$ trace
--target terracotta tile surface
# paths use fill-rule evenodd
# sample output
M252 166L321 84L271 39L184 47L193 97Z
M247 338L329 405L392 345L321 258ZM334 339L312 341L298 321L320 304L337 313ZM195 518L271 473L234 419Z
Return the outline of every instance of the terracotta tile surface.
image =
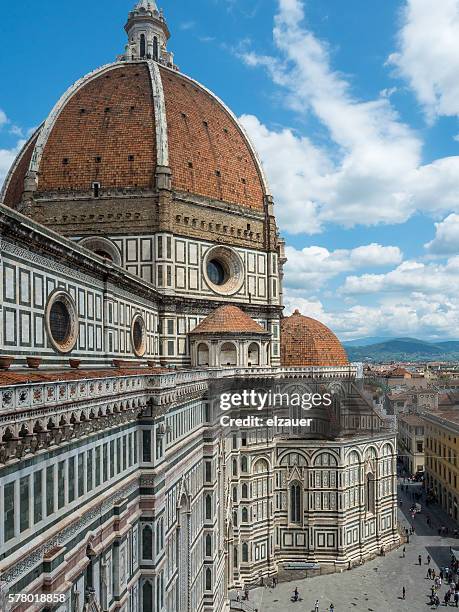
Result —
M220 332L238 333L261 333L268 334L268 332L249 316L239 308L233 305L224 305L219 307L209 315L189 333L196 334L200 334Z
M186 78L160 67L165 95L168 127L170 166L172 170L172 184L177 189L263 211L263 189L257 166L247 142L238 125L222 106L205 91Z
M91 81L78 90L65 105L58 118L46 144L40 166L39 173L38 191L63 190L90 190L93 182L100 182L102 187L153 187L156 164L156 150L155 123L150 78L147 65L122 64Z
M343 366L349 364L346 352L338 339L331 330L317 320L301 315L297 309L292 315L281 320L281 365L286 367L295 366Z
M91 192L92 182L99 182L102 189L153 188L155 183L156 160L156 132L152 90L147 64L119 64L84 85L73 94L60 113L46 143L39 169L37 192ZM264 209L264 189L258 166L241 128L221 104L211 95L184 76L161 67L168 126L169 161L172 172L172 185L175 189L261 211ZM8 205L13 206L21 201L25 173L28 167L33 148L31 144L13 175L5 200Z

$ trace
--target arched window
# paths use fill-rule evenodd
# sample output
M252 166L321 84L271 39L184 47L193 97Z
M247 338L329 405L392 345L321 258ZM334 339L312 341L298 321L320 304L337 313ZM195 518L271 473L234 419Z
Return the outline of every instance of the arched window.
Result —
M256 343L251 343L248 348L248 366L259 366L260 364L260 354L259 345Z
M237 546L234 546L233 549L233 564L235 568L238 567L238 550Z
M365 506L366 512L373 513L375 512L375 482L373 473L368 473L366 477L366 487Z
M158 61L159 57L159 49L158 40L156 36L155 36L153 40L153 59L156 61Z
M237 526L238 524L238 522L237 511L234 511L233 514L233 526Z
M142 558L148 560L152 560L153 556L153 536L151 527L147 525L143 528L142 533Z
M198 366L209 366L209 349L206 343L199 343L199 344L197 348L197 362Z
M248 461L246 456L244 454L241 459L241 471L243 472L247 472L248 470Z
M210 568L206 568L205 575L205 590L209 591L210 590L212 589L212 573Z
M164 544L163 539L164 541L163 528L164 530L163 523L163 519L161 518L156 527L156 544L157 552L161 550L162 550Z
M249 560L249 554L248 545L245 541L242 545L242 562L248 562Z
M211 534L207 534L206 536L205 543L205 555L208 557L212 556L212 536Z
M248 497L248 487L246 483L245 482L242 486L242 495L241 493L242 498L247 499Z
M237 366L237 353L236 348L234 344L230 342L226 342L221 346L220 353L220 366Z
M233 502L237 502L237 488L235 485L232 490L232 498Z
M142 34L140 36L140 57L145 57L146 53L146 47L145 36L146 35Z
M207 519L211 519L212 517L212 499L211 495L206 495L205 502L205 518Z
M242 523L247 523L248 521L248 511L247 507L242 507L242 511L241 512L242 516L241 517Z
M153 591L151 582L147 581L143 584L142 593L142 601L143 603L142 608L142 612L153 612Z
M237 476L238 472L237 460L235 459L233 459L232 466L232 472L233 476Z
M290 522L297 523L302 523L302 498L301 485L297 482L290 484Z

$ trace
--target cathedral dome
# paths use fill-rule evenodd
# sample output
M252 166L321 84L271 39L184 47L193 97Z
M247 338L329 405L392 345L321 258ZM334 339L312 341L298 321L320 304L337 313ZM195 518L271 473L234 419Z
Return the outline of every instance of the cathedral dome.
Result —
M298 309L290 316L281 320L281 365L288 367L315 366L344 366L349 364L347 355L341 343L331 330L319 321L302 315Z
M250 141L234 115L216 96L194 80L178 72L171 63L167 64L146 58L123 57L120 61L104 66L85 76L68 89L55 106L46 120L25 146L14 163L3 189L3 203L15 208L21 201L24 191L34 191L35 197L92 195L95 188L101 193L122 194L154 190L159 170L166 168L174 191L236 205L262 213L267 189L262 169Z

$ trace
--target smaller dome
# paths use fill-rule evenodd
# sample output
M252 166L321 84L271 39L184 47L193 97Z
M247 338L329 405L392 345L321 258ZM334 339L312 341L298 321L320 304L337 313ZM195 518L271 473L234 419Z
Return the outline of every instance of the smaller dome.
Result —
M298 309L291 316L283 318L281 322L281 365L286 367L317 366L344 366L349 364L346 352L338 339L332 331L321 322L301 314Z
M224 305L219 307L209 315L189 333L193 334L222 333L231 333L265 334L269 333L248 315L235 305Z

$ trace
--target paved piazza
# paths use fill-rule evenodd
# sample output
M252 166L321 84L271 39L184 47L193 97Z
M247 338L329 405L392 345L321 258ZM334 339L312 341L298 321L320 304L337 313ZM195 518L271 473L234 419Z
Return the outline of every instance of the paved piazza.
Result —
M445 525L451 530L457 526L436 506L430 506L426 509L423 503L422 513L415 518L414 523L416 534L410 537L410 543L406 545L406 558L402 556L402 547L382 557L378 558L350 571L279 584L274 590L269 588L258 588L250 591L250 608L256 608L260 612L314 612L314 603L317 598L320 603L320 612L328 612L330 603L334 602L335 612L341 612L353 610L357 612L387 612L429 610L429 594L433 581L426 579L427 567L427 555L431 556L431 567L437 570L450 562L450 546L459 547L459 539L438 536L438 526ZM411 525L411 519L408 515L408 509L412 502L409 494L402 493L402 507L399 511L399 519L403 525ZM300 593L301 601L295 603L289 600L296 585ZM442 585L439 595L443 605L443 597L447 587ZM426 515L431 517L432 529L426 525ZM401 599L403 585L406 589L406 601ZM421 490L417 485L409 485L410 490ZM422 567L418 563L418 554L422 554Z

